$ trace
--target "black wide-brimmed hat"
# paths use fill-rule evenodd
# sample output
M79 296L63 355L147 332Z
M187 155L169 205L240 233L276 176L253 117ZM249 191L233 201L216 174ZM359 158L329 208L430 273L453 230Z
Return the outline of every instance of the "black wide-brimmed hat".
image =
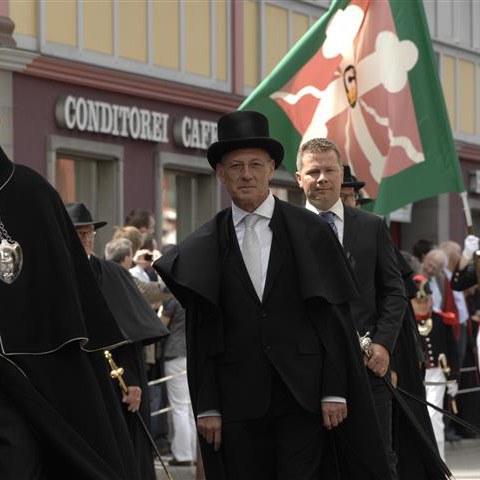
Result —
M361 197L357 198L357 204L361 206L366 205L374 201L374 199L365 197Z
M260 148L266 150L275 162L275 169L281 164L284 154L284 149L282 144L269 136L269 129L268 120L263 114L253 111L237 111L225 114L218 120L218 141L213 143L209 148L207 154L208 161L214 170L218 162L220 162L224 154L230 151L245 148Z
M107 221L100 221L94 222L90 212L87 208L83 203L70 203L65 206L68 213L75 227L78 227L88 225L93 225L95 230L107 225Z
M342 187L350 187L355 189L353 190L359 190L365 186L365 182L357 180L357 179L351 172L350 166L348 165L343 165L344 172L344 176L343 180Z

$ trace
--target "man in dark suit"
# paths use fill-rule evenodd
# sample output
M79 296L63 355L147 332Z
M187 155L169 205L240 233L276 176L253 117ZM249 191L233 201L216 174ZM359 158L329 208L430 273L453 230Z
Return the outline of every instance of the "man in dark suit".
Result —
M382 454L381 440L366 380L357 338L346 303L357 293L347 260L330 228L316 216L273 197L267 185L283 158L283 145L269 137L267 119L258 112L234 112L222 116L218 123L219 141L210 146L207 159L232 198L232 207L224 210L153 265L186 309L188 379L207 479L237 480L304 480L326 478L387 479L389 475L386 460ZM335 458L331 449L332 429L350 453L347 458L320 465L326 456L321 453L329 450L328 461Z
M365 359L372 391L384 442L392 478L397 478L396 467L396 457L392 447L392 407L391 394L381 377L390 374L390 360L402 323L407 301L402 279L397 264L396 257L387 228L380 217L358 209L343 205L340 196L343 177L343 167L338 148L334 143L326 139L312 139L301 146L297 160L297 181L307 197L306 208L321 216L328 222L342 244L352 266L361 294L350 303L353 318L360 335L367 335L371 338L370 357Z

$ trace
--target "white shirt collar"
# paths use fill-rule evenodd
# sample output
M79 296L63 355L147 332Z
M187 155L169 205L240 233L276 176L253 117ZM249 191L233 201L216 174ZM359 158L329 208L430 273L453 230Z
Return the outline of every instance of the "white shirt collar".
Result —
M262 204L253 212L249 212L245 211L232 203L232 219L235 227L243 220L245 216L249 215L250 213L254 213L269 220L272 218L273 213L275 205L275 201L273 196L271 192L269 192L268 196Z
M333 212L343 223L344 217L344 207L342 202L340 198L335 202L335 204L327 211L329 211ZM318 209L307 200L306 204L306 208L314 213L318 214L322 212L322 211Z

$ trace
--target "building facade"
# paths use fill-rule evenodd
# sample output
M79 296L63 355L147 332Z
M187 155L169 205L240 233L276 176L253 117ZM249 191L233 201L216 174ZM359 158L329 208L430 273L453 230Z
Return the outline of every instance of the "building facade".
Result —
M221 114L235 109L329 6L329 1L255 0L171 0L33 1L2 0L0 9L0 143L8 155L40 172L57 188L65 202L84 201L95 217L107 220L111 226L122 224L127 212L136 206L154 211L157 218L157 237L165 243L180 241L229 202L205 159L206 148L216 139L216 121ZM476 172L480 167L480 4L474 0L424 0L458 152L467 185L472 181L471 203L474 208L474 218L480 222L480 186L476 192ZM448 194L413 204L408 222L391 222L396 241L406 249L419 237L440 241L450 238L461 240L465 228L457 195ZM273 183L274 192L282 198L300 204L304 201L292 176L280 169ZM100 248L109 238L112 231L104 228L99 242Z

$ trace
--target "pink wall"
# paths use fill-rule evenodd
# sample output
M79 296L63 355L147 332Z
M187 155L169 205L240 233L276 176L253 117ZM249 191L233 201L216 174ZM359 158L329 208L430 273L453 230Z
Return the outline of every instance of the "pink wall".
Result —
M129 106L134 106L168 113L171 119L185 115L212 121L217 121L219 114L215 112L201 111L181 107L177 105L85 87L78 86L16 73L13 81L14 111L14 143L15 161L29 166L46 176L46 161L47 137L52 134L124 146L124 211L137 207L154 210L154 160L158 147L165 151L206 157L205 152L177 147L171 140L169 144L160 144L139 140L124 139L102 134L73 131L57 127L55 117L55 102L58 97L69 94ZM169 123L171 129L174 122ZM168 137L172 139L172 131Z

